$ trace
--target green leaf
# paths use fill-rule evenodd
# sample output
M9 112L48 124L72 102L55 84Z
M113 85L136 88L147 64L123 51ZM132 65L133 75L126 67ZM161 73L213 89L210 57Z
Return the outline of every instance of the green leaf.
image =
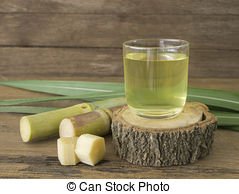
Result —
M51 101L66 100L81 100L90 102L93 101L102 100L106 99L119 97L124 96L124 93L117 92L111 93L104 93L100 92L102 93L90 94L85 94L74 96L59 96L49 97L31 98L14 99L8 100L0 100L0 106L4 106L17 105L30 103L43 102Z
M238 125L239 127L239 113L224 112L218 111L212 111L213 115L214 113L218 120L218 126L236 126Z
M43 107L27 106L2 106L4 107L0 107L0 113L19 113L34 114L38 113L45 112L58 109L59 108L49 107Z
M34 91L52 94L71 96L76 95L88 94L105 93L109 93L120 92L124 91L123 84L121 83L101 82L97 82L75 81L61 81L41 80L22 80L18 81L0 81L0 85L8 86Z
M231 126L221 127L224 129L228 130L239 131L239 125L237 126Z
M229 109L228 108L224 108L215 106L208 105L208 107L210 110L224 112L238 113L238 111Z
M73 96L72 98L58 98L53 97L45 98L30 99L28 102L28 99L23 99L14 101L2 101L0 105L14 105L26 103L48 101L52 100L77 99L81 99L87 101L102 100L111 97L116 97L123 96L124 88L123 83L101 82L70 81L60 81L38 80L25 80L21 81L1 81L0 85L10 86L34 91L43 92L60 95ZM235 92L222 91L218 90L207 89L189 88L187 101L196 101L204 103L210 106L218 107L236 111L239 111L239 94ZM105 92L105 97L104 95L100 95ZM99 95L99 97L96 96Z
M29 106L0 106L0 112L5 113L3 112L20 113L28 113L35 114L37 113L49 111L59 109L56 107L47 107ZM93 105L98 108L110 108L116 106L120 106L126 104L126 101L124 97L121 97L117 98L112 98L104 100L97 101L91 102L92 104ZM72 97L67 97L67 96L63 99L69 99ZM61 99L64 97L55 97L55 99L59 98ZM29 100L28 98L27 100ZM33 102L32 100L31 102ZM43 102L42 100L41 102ZM47 102L47 99L46 100Z
M119 97L117 98L113 98L99 101L91 102L91 104L92 104L97 108L110 108L115 107L122 106L126 104L126 98L124 97Z
M234 92L223 91L210 89L209 89L190 88L189 88L187 100L190 101L196 101L201 102L207 105L218 107L239 111L239 94Z

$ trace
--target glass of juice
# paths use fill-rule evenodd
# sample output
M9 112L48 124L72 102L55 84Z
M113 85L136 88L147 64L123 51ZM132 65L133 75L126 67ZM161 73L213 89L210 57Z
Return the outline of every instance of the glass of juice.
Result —
M172 39L139 39L135 40L130 40L123 43L124 74L126 99L129 107L135 114L145 117L168 118L176 116L182 111L185 104L187 95L188 75L189 49L189 42L184 40Z

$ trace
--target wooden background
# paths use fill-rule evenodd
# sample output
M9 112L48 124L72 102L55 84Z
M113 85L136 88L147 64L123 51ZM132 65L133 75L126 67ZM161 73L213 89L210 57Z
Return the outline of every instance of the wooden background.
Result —
M31 77L36 78L56 76L70 76L76 78L80 76L123 76L123 70L121 48L123 42L130 39L155 37L170 38L178 38L187 40L191 43L190 64L190 77L238 78L239 72L238 60L239 52L239 0L202 0L198 1L182 0L91 0L79 0L0 0L0 74L2 79Z
M239 91L239 0L202 0L198 1L184 0L52 0L0 0L0 80L19 79L54 79L67 80L122 81L123 74L122 53L122 42L130 39L159 37L166 38L178 38L187 40L191 42L190 59L190 86L212 88ZM0 113L0 177L5 178L111 178L239 178L239 133L237 132L220 129L216 132L212 153L207 157L191 165L159 168L139 167L120 160L114 152L110 136L106 138L107 144L107 154L105 160L99 165L92 167L82 164L72 167L64 167L59 164L56 153L56 140L54 139L33 144L22 144L19 133L19 120L22 114L14 114ZM0 99L8 99L47 96L46 94L35 93L0 86ZM67 106L76 103L72 101L44 103L36 105L55 106Z

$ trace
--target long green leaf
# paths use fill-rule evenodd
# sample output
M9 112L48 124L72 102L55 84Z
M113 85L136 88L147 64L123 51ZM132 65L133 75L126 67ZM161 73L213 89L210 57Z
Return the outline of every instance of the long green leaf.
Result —
M236 131L239 131L239 125L237 126L231 126L221 127L224 129Z
M9 86L28 90L40 92L53 94L70 96L75 95L90 94L94 93L93 94L101 92L107 93L120 92L124 91L122 83L101 82L97 82L75 81L62 81L40 80L21 80L19 81L0 81L0 85Z
M117 92L113 93L104 93L100 92L102 93L92 94L86 94L74 96L59 96L49 97L31 98L14 99L8 100L0 100L0 106L4 106L17 105L30 103L43 102L51 101L66 100L81 100L90 102L93 101L102 100L110 98L114 98L124 96L124 93Z
M224 112L218 111L212 111L213 115L214 113L218 120L218 125L221 126L236 126L238 125L239 127L239 113Z
M56 107L47 107L29 106L0 106L0 113L8 112L9 113L20 113L33 114L50 111L53 110L60 109ZM89 103L97 108L109 108L119 106L126 104L126 101L124 97L120 97L116 98L113 98L105 100L91 102Z
M218 107L225 108L237 111L239 111L239 94L234 92L223 91L217 90L207 89L189 88L187 101L188 100L191 101L196 101L201 102L205 104Z
M93 105L97 108L111 108L125 105L126 103L126 98L124 97L117 97L119 98L114 98L103 100L92 102L90 103Z
M17 113L34 114L44 112L45 112L58 109L59 108L49 107L43 107L27 106L2 106L4 107L0 107L0 113Z
M215 106L208 105L208 107L209 109L214 111L225 112L238 113L238 111L226 108L219 107Z
M21 81L4 81L0 82L0 85L5 85L20 88L26 89L34 91L45 92L53 94L57 94L71 96L86 95L85 98L81 98L84 100L90 99L86 97L88 95L96 95L103 92L104 93L109 94L125 92L124 91L123 83L99 82L72 81L59 81L37 80L25 80ZM189 88L188 95L188 101L196 101L204 103L210 106L225 108L232 110L239 111L239 94L235 92L230 92L217 90L207 89ZM21 100L15 103L13 102L9 102L15 105L20 104L25 100ZM99 100L104 98L92 98L92 100ZM42 102L41 99L38 99L34 102ZM6 101L1 103L8 105ZM42 99L44 102L47 99ZM118 95L114 97L118 97ZM75 99L75 97L71 98ZM54 98L51 99L54 100Z

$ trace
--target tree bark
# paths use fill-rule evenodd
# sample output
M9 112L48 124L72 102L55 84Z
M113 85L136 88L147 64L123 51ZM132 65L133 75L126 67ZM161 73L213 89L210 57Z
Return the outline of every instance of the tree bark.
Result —
M184 110L179 116L171 119L157 119L143 118L133 114L126 105L125 106L113 112L112 127L111 125L114 146L120 158L124 159L131 163L146 166L160 166L183 165L194 162L199 159L208 155L212 146L214 131L217 127L217 121L214 115L210 113L206 105L200 103L193 102L189 103L186 103Z

